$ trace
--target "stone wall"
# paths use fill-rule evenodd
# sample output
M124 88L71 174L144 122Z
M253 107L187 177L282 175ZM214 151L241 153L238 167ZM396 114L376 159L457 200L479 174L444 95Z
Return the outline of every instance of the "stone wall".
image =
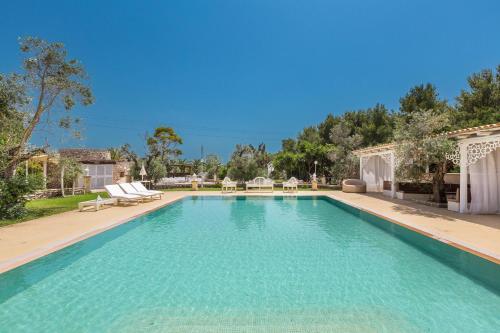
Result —
M133 166L133 162L123 161L117 161L115 165L113 167L113 183L125 182L129 182L131 180L130 177L130 170L131 170Z

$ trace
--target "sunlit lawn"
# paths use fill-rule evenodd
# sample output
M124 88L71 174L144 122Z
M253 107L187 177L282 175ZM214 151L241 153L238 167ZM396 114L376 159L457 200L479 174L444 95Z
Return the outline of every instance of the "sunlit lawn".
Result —
M31 201L27 203L28 214L22 218L10 220L0 220L0 227L21 222L68 211L73 210L78 208L78 202L95 199L99 195L104 198L109 196L105 193L90 193L87 194L63 197L44 199L39 199Z

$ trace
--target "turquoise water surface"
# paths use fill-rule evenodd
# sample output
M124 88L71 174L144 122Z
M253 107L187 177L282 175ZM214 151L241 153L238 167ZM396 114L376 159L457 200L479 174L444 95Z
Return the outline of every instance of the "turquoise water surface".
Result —
M325 198L204 198L186 199L11 271L0 275L0 332L500 332L500 294L495 287L466 276L458 269L372 223L333 201ZM489 274L496 274L496 266L488 266Z

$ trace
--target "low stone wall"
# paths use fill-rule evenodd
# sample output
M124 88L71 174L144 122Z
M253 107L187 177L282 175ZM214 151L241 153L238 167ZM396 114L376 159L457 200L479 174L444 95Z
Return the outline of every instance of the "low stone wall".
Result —
M27 196L28 200L42 199L47 198L57 197L61 197L62 195L61 189L47 189L43 190L39 190ZM75 188L75 194L83 194L85 189L81 188ZM65 194L68 195L72 194L72 188L66 188L65 190Z

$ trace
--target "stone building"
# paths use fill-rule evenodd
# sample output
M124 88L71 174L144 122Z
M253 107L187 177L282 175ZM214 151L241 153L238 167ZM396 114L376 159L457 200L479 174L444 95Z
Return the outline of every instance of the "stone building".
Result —
M80 162L82 166L83 173L79 178L76 186L83 187L83 176L87 175L91 177L91 189L103 189L104 185L108 185L117 183L130 181L130 176L131 162L125 161L116 161L111 159L111 155L109 150L105 149L75 148L68 148L64 149L59 149L59 157L73 158Z

